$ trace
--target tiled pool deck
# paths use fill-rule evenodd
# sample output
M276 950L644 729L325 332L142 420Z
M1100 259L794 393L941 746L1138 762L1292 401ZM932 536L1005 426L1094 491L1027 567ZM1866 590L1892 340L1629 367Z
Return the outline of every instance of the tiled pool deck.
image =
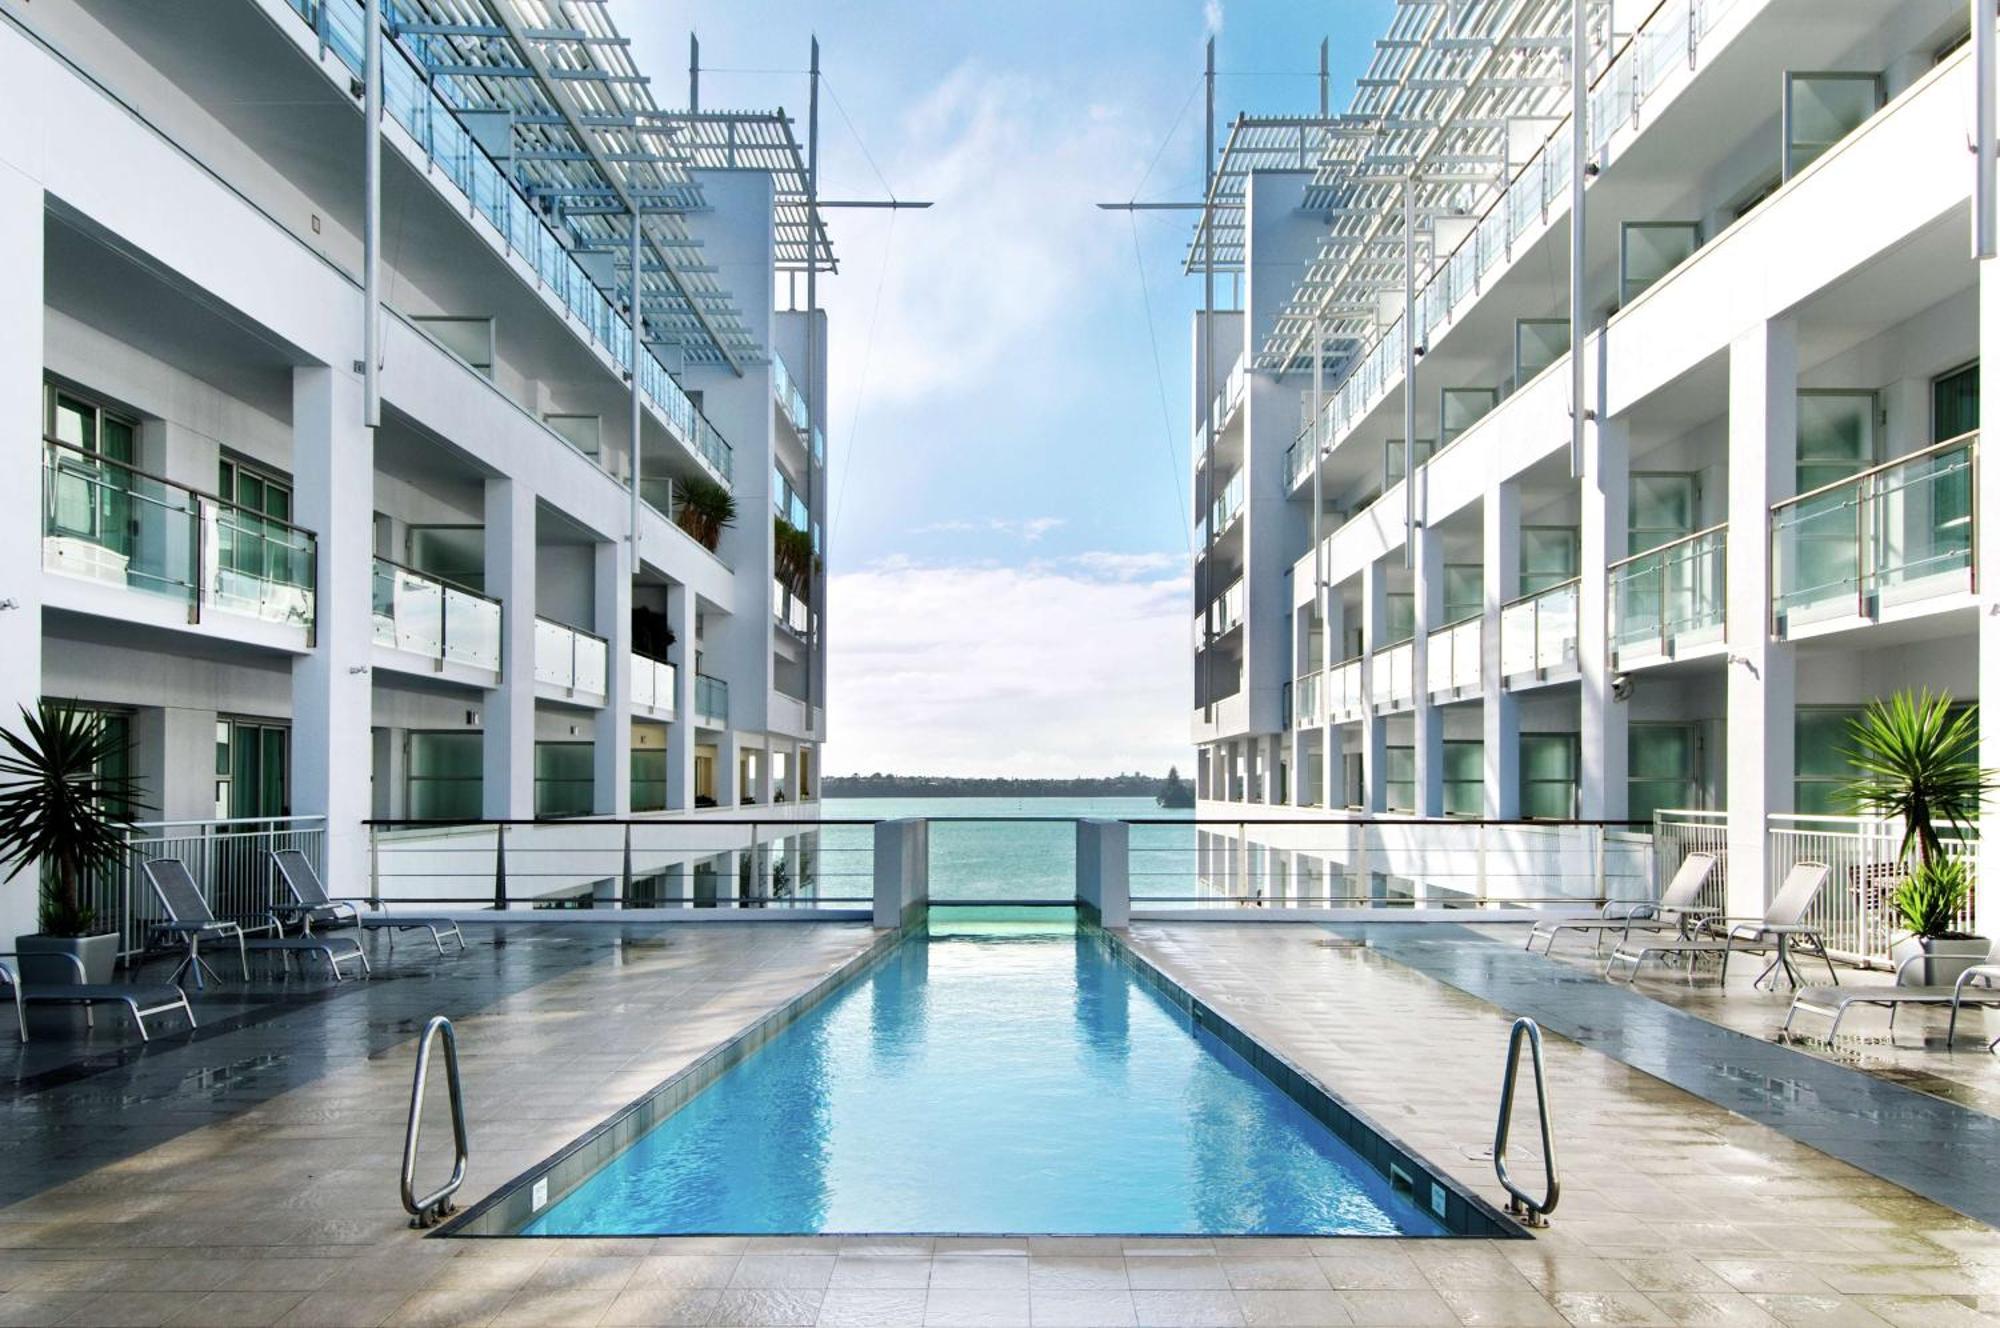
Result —
M141 1054L111 1014L84 1050L51 1034L23 1051L0 1038L0 1268L0 1324L1074 1324L1960 1324L2000 1320L2000 1233L1612 1058L1628 1049L1596 1025L1548 1042L1565 1169L1556 1224L1532 1242L1349 1240L451 1240L409 1232L395 1195L413 1035L431 1012L452 1014L461 1032L474 1159L465 1200L485 1194L871 943L861 926L792 924L633 928L571 924L512 929L501 947L479 930L468 955L439 962L408 946L369 984L227 990L206 1003L200 1037L167 1036ZM1488 1198L1498 1198L1487 1157L1508 1014L1473 995L1466 973L1430 974L1457 949L1483 962L1510 942L1463 928L1441 953L1400 952L1423 937L1408 927L1366 949L1328 948L1320 927L1142 923L1131 943L1184 985ZM1877 1123L1887 1147L1925 1143L1906 1118ZM1645 1025L1648 1039L1688 1032L1666 1019Z

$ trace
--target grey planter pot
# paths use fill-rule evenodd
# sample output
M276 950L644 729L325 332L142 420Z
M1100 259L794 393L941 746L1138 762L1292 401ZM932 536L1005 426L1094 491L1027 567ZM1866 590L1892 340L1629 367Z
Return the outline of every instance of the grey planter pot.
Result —
M1890 959L1898 967L1917 955L1930 956L1927 963L1913 965L1904 980L1905 985L1951 986L1969 968L1986 962L1993 945L1988 938L1950 939L1923 939L1907 933L1897 933L1891 943Z
M38 934L17 936L15 948L21 959L21 975L24 983L40 986L70 985L78 981L75 966L64 960L47 956L74 955L83 963L85 983L99 985L111 983L118 955L119 937L114 931L82 937L61 937Z

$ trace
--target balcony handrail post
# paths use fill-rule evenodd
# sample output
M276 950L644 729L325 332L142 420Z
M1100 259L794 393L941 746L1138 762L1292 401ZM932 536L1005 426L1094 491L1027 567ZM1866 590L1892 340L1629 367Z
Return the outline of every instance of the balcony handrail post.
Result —
M497 913L505 913L508 909L509 896L506 859L506 849L507 821L498 821L495 828L494 893L494 908Z
M632 826L629 819L622 824L622 882L620 894L620 906L626 908L631 907L633 884Z
M1866 617L1868 612L1866 583L1868 559L1867 547L1869 518L1872 512L1872 493L1877 482L1872 476L1862 480L1856 490L1854 565L1856 607L1857 616Z
M1667 610L1668 587L1667 566L1664 555L1656 565L1659 629L1659 650L1663 655L1669 653L1670 646L1668 625L1669 617Z

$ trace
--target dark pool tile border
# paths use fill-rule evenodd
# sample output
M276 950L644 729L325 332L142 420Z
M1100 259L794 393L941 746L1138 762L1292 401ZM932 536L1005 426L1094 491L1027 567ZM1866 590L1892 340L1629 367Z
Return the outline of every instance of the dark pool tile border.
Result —
M499 1186L496 1190L430 1234L453 1237L525 1237L522 1229L539 1213L554 1205L720 1077L886 957L915 932L909 929L879 931L869 947L820 977L785 1001L542 1161ZM543 1203L534 1204L535 1185L547 1181Z
M1187 1017L1196 1029L1209 1033L1238 1054L1394 1184L1409 1183L1411 1201L1438 1217L1451 1235L1481 1238L1533 1239L1525 1229L1426 1160L1379 1123L1347 1103L1280 1054L1265 1046L1173 979L1116 932L1092 925L1082 929ZM1417 1188L1426 1182L1433 1187L1428 1203ZM1443 1196L1443 1213L1437 1213L1437 1196Z

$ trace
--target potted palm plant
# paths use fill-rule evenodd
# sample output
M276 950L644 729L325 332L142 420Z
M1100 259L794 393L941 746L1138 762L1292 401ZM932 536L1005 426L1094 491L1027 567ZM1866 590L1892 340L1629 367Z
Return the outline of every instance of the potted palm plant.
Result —
M1857 813L1901 821L1904 829L1896 860L1906 873L1889 899L1899 927L1892 937L1890 956L1898 967L1917 955L1927 956L1920 979L1927 984L1949 984L1988 955L1991 943L1961 927L1973 884L1965 861L1946 852L1945 831L1960 840L1975 829L1983 801L2000 785L2000 773L1979 767L1977 719L1970 709L1954 709L1949 695L1901 692L1871 703L1850 726L1851 748L1844 754L1858 774L1845 788L1845 800Z
M735 500L727 487L708 479L696 477L679 483L674 487L677 504L674 516L676 523L712 552L717 549L723 529L733 524L737 515Z

